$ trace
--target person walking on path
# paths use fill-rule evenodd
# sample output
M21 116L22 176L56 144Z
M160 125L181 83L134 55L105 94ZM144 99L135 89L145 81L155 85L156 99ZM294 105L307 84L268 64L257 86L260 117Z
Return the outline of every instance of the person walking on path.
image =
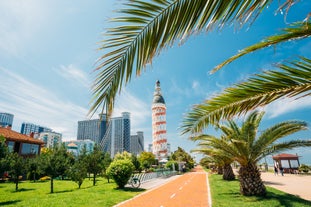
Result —
M206 172L198 165L192 172L186 173L175 179L157 188L152 189L133 198L129 200L122 202L114 207L178 207L208 207L210 202L208 192L208 176Z
M284 170L283 167L280 167L280 172L283 177L284 175L283 174Z
M278 169L275 165L274 168L274 175L278 175Z

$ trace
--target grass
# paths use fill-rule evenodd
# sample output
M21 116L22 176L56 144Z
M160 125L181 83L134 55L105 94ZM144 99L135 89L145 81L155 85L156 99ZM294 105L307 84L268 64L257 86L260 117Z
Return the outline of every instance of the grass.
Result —
M128 199L145 190L141 189L136 189L126 188L122 190L116 188L116 184L112 182L108 184L107 179L99 178L95 186L92 185L92 180L85 180L80 189L78 189L78 185L71 181L54 180L54 194L50 193L50 181L42 182L37 182L35 183L27 181L21 182L19 185L19 191L15 192L15 183L0 183L0 206L11 207L9 206L20 207L24 206L39 207L43 206L56 207L85 207L89 206L96 207L109 207Z
M311 202L300 198L296 196L289 194L283 192L267 186L267 194L265 197L249 196L242 196L239 191L239 184L238 180L232 181L224 181L221 175L214 174L209 176L210 185L212 197L212 203L213 207L228 207L226 206L235 207L278 207L282 206L291 207L307 207L311 206Z

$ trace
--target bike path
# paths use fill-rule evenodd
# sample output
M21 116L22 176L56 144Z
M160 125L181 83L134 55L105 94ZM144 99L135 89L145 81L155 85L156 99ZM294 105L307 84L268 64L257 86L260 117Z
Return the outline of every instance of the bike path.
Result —
M163 184L156 188L152 189L133 198L116 205L116 207L186 207L208 207L210 199L208 193L209 195L208 182L208 176L206 172L198 165L193 171L177 177L176 179L172 179L167 183Z

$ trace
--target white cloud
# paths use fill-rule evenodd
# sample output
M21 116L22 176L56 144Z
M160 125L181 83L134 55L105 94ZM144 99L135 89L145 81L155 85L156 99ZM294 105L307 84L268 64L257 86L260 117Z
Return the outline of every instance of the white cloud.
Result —
M16 74L4 68L0 68L0 85L1 97L3 97L0 103L1 112L2 111L14 114L14 119L13 128L17 128L17 132L20 126L16 126L16 123L29 122L45 126L51 128L55 131L62 133L65 139L76 139L77 121L85 118L88 110L84 108L54 95L53 92L45 88L35 84Z
M3 54L18 55L19 51L27 40L33 37L35 32L39 30L42 25L46 24L45 19L48 12L48 7L43 1L37 0L18 1L14 0L8 1L0 1L0 52L3 51Z
M311 96L309 96L302 98L298 99L288 98L281 99L274 102L265 107L266 114L267 114L269 118L273 118L284 114L287 113L293 112L302 109L307 108L311 108Z
M120 117L122 112L130 112L131 114L131 130L132 130L131 134L136 134L136 131L140 130L145 132L144 133L148 135L152 133L145 130L151 130L151 106L149 100L148 103L147 103L142 100L141 100L126 90L124 89L120 95L116 98L116 102L112 117Z
M89 79L89 76L83 71L72 64L71 64L67 66L61 65L59 69L55 69L58 74L67 80L73 82L77 82L83 85L84 87L89 88L90 88L91 83Z

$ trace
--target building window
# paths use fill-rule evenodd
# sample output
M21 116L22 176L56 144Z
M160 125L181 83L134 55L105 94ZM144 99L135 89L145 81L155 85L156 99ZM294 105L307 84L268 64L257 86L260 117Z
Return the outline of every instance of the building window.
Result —
M14 150L14 146L15 142L11 141L10 140L7 144L9 152L13 152Z
M39 145L33 144L23 143L22 146L21 154L24 155L34 154L38 154L39 149Z

